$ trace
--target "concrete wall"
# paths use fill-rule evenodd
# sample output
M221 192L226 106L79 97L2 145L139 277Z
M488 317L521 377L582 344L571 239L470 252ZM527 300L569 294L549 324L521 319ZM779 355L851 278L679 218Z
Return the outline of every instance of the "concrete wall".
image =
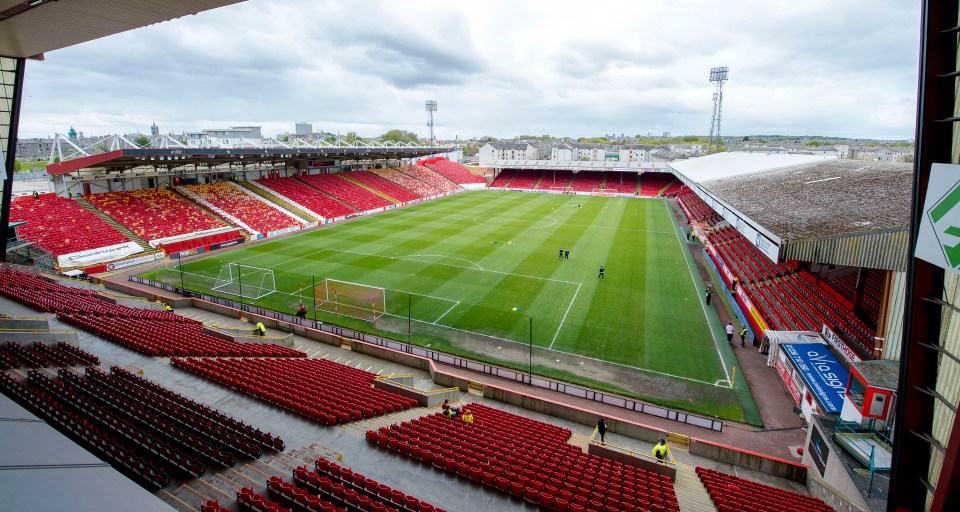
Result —
M26 347L32 347L35 342L40 342L46 345L50 345L55 346L58 342L63 341L79 347L79 339L77 331L43 331L25 330L19 331L11 330L0 333L1 343L12 342L16 342Z
M588 446L588 453L592 455L596 455L604 458L649 471L662 475L668 476L671 480L675 480L676 474L676 469L674 465L660 463L655 460L642 457L634 456L606 446L602 446L591 442Z
M49 317L20 317L18 318L0 318L0 329L23 329L46 330L50 330Z
M807 485L810 495L821 499L836 510L842 512L850 512L866 510L867 506L861 497L860 493L844 467L843 462L835 451L842 449L833 442L833 438L822 431L816 421L810 423L806 438L803 446L809 447L813 430L817 429L821 437L826 443L829 453L823 476L821 477L809 450L805 450L801 461L810 467L807 481Z
M460 391L456 390L428 393L422 391L411 387L399 385L384 379L379 379L374 382L374 388L385 390L409 398L417 400L418 404L423 407L432 407L442 404L444 400L449 400L454 401L459 400Z
M156 301L158 300L169 303L173 308L184 307L189 307L193 305L193 299L187 297L183 297L158 289L159 294L151 291L142 290L126 284L126 282L121 282L107 279L102 281L103 286L108 289L116 290L122 293L134 296L142 297L150 301Z
M244 334L232 334L224 332L204 326L202 330L205 334L230 342L243 343L264 343L265 341L292 348L294 345L293 334L289 334L285 336L281 337L272 336L268 338L262 338L256 335Z
M274 329L305 337L312 340L334 346L339 346L343 343L341 337L301 325L287 322L246 312L244 314L248 322L254 325L258 322L262 322L265 327Z
M746 468L804 483L807 476L807 467L793 462L743 450L736 448L703 440L691 438L695 441L691 445L689 451L692 454Z
M125 299L99 294L98 293L97 298L111 304L119 305L136 308L160 311L164 311L164 305L160 302L156 302L148 300L132 299ZM172 303L171 307L176 307Z

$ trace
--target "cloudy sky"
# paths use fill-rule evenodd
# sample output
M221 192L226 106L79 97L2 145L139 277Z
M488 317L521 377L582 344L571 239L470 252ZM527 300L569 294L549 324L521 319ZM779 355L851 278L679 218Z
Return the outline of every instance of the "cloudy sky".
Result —
M46 54L45 62L28 62L20 136L49 136L73 127L88 134L147 132L154 121L164 133L234 125L263 125L266 136L293 131L295 121L308 121L318 130L375 136L395 127L426 135L424 100L437 100L436 131L439 138L532 135L596 136L608 133L643 134L669 131L676 135L708 133L713 101L708 69L727 64L731 77L724 90L723 134L807 134L898 139L914 136L919 38L919 2L898 0L786 1L780 0L709 2L698 0L541 1L251 0L243 3Z

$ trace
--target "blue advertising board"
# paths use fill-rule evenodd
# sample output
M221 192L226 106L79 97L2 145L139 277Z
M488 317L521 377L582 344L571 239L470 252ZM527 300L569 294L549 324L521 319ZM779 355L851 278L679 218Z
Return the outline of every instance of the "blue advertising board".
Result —
M849 373L843 366L832 354L826 345L816 344L785 344L781 347L791 359L806 383L809 390L817 399L823 407L825 413L839 413L843 404Z

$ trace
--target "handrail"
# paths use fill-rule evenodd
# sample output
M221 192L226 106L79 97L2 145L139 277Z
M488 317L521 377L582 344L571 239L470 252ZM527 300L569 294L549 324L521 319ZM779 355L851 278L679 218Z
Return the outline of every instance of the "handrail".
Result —
M669 456L669 460L661 460L651 455L629 449L621 446L606 442L601 442L596 439L598 432L598 427L595 428L588 441L607 448L610 448L624 452L631 456L645 458L663 464L676 464L676 460L673 456L669 445L667 445L667 455Z

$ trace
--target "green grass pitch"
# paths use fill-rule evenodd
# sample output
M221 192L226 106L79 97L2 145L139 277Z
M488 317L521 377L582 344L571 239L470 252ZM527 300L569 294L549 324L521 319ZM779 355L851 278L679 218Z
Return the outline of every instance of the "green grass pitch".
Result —
M477 336L494 344L528 342L530 317L533 321L533 342L536 346L610 362L648 372L688 378L710 384L728 380L667 203L661 200L480 191L463 194L237 250L186 263L183 268L187 287L209 294L223 265L230 262L274 270L277 292L252 302L259 306L293 314L298 306L301 283L304 304L312 304L312 275L319 282L328 278L386 288L386 314L378 319L378 328L407 335L408 304L416 333ZM319 311L318 319L368 330L372 327L370 319L356 320ZM179 271L167 269L148 273L144 277L179 285ZM570 250L569 260L557 258L560 247ZM605 265L605 279L598 279L599 265Z

